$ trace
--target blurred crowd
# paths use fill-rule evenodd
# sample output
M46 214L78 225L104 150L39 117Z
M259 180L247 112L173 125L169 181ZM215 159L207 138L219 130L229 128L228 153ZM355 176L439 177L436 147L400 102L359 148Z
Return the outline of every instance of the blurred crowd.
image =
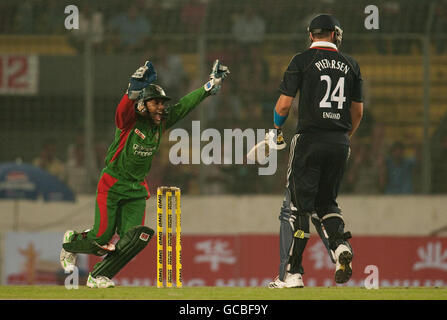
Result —
M364 120L356 134L352 139L351 148L351 153L347 163L346 173L342 187L342 193L360 194L364 195L385 194L416 194L422 192L421 169L422 171L421 146L410 139L407 141L397 140L387 143L385 142L384 133L385 127L379 122L375 122L373 116L366 111L364 116Z
M305 2L289 0L222 0L134 0L130 1L110 0L25 0L19 1L5 0L0 3L0 34L12 34L67 35L63 21L67 16L64 12L65 5L76 5L79 10L80 28L77 35L91 34L98 49L108 52L138 52L153 44L154 38L176 35L220 34L231 35L240 43L260 43L269 35L295 34L304 37L309 20L316 14L323 12L335 14L341 22L348 39L350 34L356 34L368 32L364 27L365 7L371 3L365 0L317 0ZM407 0L379 0L374 3L379 9L379 30L370 31L387 35L392 34L425 33L427 26L428 14L431 1ZM354 53L359 51L374 50L380 53L404 54L420 48L419 40L390 41L385 39L373 44L367 39L354 39L345 43L345 50ZM446 31L447 21L446 0L439 0L435 6L430 33L433 38ZM435 49L444 53L444 41L439 41Z

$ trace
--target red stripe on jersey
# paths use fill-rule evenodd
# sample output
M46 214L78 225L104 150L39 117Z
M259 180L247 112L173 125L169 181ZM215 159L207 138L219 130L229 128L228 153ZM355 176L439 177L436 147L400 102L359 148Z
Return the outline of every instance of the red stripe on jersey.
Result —
M115 178L104 172L98 184L98 191L96 199L98 207L100 214L99 228L96 237L102 236L107 229L108 223L108 210L107 203L108 193L111 187L115 184L118 179Z
M148 195L147 194L146 200L150 198L150 194L149 187L146 180L145 179L142 183L141 181L141 185L143 185L147 191ZM145 225L145 221L146 211L145 209L144 212L141 224L142 225L144 226Z
M115 119L115 124L121 131L119 139L119 145L117 149L110 162L113 162L118 156L124 147L131 129L134 125L136 121L136 116L134 106L135 101L129 99L126 93L122 98L116 110Z
M136 116L134 108L134 105L135 101L129 99L127 94L125 94L122 98L120 102L117 107L115 117L115 123L118 128L122 130L131 128L134 124L136 120Z
M326 47L313 47L309 49L318 49L322 50L333 51L337 52L339 50L335 49Z
M130 130L125 130L120 133L120 138L119 136L120 142L119 140L119 145L115 153L110 161L111 162L112 162L116 159L123 149L125 145L130 132Z
M150 197L150 193L148 185L145 179L142 183L141 181L141 185L143 185L146 189L148 194L146 198L147 199L151 198Z

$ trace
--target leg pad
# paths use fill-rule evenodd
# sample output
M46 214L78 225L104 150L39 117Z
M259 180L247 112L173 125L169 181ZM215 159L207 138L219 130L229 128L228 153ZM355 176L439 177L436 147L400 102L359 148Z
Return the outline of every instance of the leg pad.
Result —
M154 234L154 230L145 226L137 226L132 228L117 242L115 251L109 254L100 262L95 265L92 274L93 277L101 276L105 276L110 279L111 279L131 260L142 250L146 247L148 243Z
M104 246L100 246L96 241L92 240L87 237L87 232L83 232L81 233L75 233L72 237L71 241L63 244L63 249L70 253L93 254L98 256L102 256L106 254L111 251L108 251Z

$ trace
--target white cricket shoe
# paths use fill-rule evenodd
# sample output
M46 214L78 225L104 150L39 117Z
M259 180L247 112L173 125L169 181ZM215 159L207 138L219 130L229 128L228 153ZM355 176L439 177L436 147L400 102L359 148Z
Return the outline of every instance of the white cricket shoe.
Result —
M289 288L303 288L304 286L302 275L300 273L292 274L288 273L287 272L285 281L286 283L286 287Z
M60 262L62 267L66 273L72 273L76 264L77 257L76 254L68 252L62 248L60 254ZM74 232L73 230L67 230L64 235L63 239L63 243L67 243L70 242L70 239Z
M285 281L281 281L278 276L276 277L274 281L273 281L268 284L268 288L303 288L304 286L302 275L298 273L294 274L290 274L288 271L286 274Z
M268 288L286 288L286 282L279 279L279 276L277 276L273 281L268 284Z
M342 244L337 247L335 251L336 265L335 278L335 282L339 284L346 283L350 278L352 274L352 258L353 256L351 251L348 246Z
M87 280L86 286L90 288L110 288L115 287L115 285L113 281L108 278L104 276L99 276L95 278L90 273Z

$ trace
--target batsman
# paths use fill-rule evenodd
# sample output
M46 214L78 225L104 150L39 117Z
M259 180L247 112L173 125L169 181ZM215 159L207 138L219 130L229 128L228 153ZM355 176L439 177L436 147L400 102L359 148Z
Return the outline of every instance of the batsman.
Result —
M98 256L105 256L103 260L97 263L89 274L86 285L90 288L107 288L116 286L111 279L148 244L154 233L152 229L144 225L146 201L150 196L148 186L145 179L151 168L152 159L158 150L163 133L184 117L207 97L216 94L221 87L223 81L230 72L228 68L216 60L213 65L209 81L203 86L189 93L172 106L166 104L170 99L159 85L153 84L158 77L153 64L148 61L132 75L126 92L117 106L115 117L116 130L114 140L108 149L105 161L105 167L102 171L97 187L96 196L94 225L92 229L81 232L65 231L60 258L61 265L66 272L73 272L78 254L92 254ZM120 238L115 245L110 242L116 232Z
M295 134L291 142L285 192L280 212L280 252L279 275L275 280L269 283L269 288L304 288L303 275L303 255L310 236L310 219L314 225L335 265L334 279L336 283L346 283L352 275L353 251L349 241L351 235L349 231L345 232L345 220L337 201L339 190L349 156L351 138L359 126L363 115L363 82L359 66L355 59L340 51L343 32L340 23L333 15L321 14L312 19L308 27L310 47L298 54L291 59L279 88L280 94L273 111L273 123L277 130L276 139L284 149L284 141L280 130L287 118L294 98L299 91L298 119Z

